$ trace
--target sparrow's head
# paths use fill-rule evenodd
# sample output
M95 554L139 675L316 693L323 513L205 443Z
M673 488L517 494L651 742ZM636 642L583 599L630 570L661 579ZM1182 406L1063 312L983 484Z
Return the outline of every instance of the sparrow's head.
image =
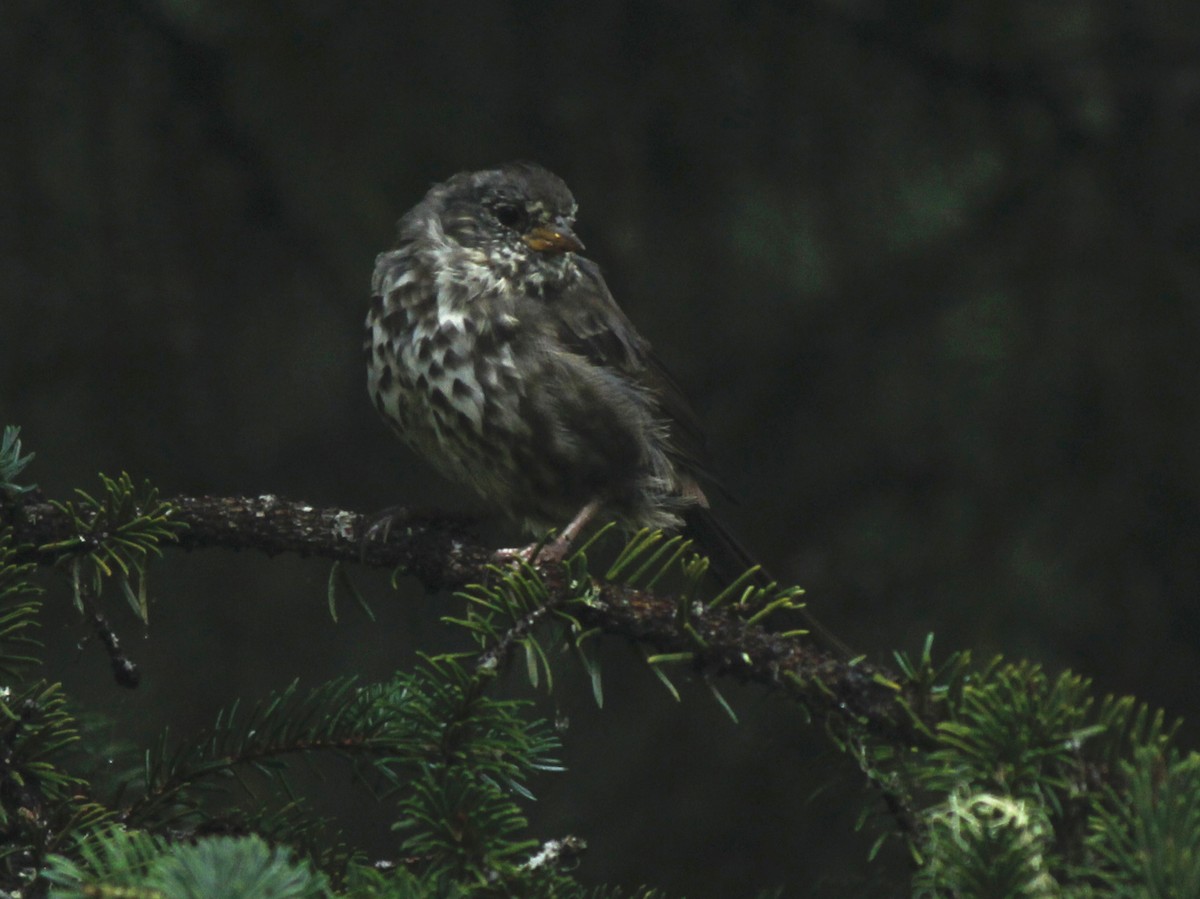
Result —
M584 248L573 231L576 202L564 182L549 171L533 163L511 163L494 169L461 173L432 188L421 205L435 216L444 239L470 252L476 260L492 269L498 276L531 280L534 286L563 279L573 264L569 255Z

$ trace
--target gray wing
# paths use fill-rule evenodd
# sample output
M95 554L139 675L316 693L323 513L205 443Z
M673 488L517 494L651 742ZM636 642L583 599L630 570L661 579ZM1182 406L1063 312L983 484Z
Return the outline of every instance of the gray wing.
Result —
M708 470L706 442L698 418L678 385L653 354L649 342L641 336L613 298L596 264L581 257L576 257L582 277L579 283L549 300L546 305L554 320L559 338L565 346L596 364L616 371L645 388L654 399L657 415L669 423L671 438L670 453L685 471L710 481L716 481Z

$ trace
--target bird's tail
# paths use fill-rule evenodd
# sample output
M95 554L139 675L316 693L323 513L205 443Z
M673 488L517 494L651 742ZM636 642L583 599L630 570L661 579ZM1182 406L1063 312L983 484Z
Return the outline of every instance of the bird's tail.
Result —
M697 505L690 507L683 512L686 533L694 542L696 549L710 560L710 570L723 586L728 585L741 576L749 569L759 564L749 552L725 526L709 508ZM770 575L760 566L752 582L765 587L771 580Z
M691 506L683 512L686 534L693 539L697 550L710 560L710 570L722 586L729 585L751 568L758 565L758 569L752 581L753 585L765 587L775 582L768 571L760 565L750 553L709 508L702 506ZM805 609L801 609L800 613L811 631L833 650L847 658L853 657L850 649Z

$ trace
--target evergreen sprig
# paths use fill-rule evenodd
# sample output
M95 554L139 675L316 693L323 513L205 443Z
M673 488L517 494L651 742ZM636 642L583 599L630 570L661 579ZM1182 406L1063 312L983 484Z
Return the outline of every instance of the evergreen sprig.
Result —
M392 761L405 761L406 779L395 779L400 815L395 828L405 835L401 851L415 860L419 870L441 870L454 882L467 882L481 886L522 876L518 858L537 845L537 840L519 837L528 827L515 797L532 798L526 783L533 772L562 770L554 755L561 744L548 724L525 717L529 702L491 698L485 691L496 681L491 670L463 664L469 657L444 655L426 658L407 684L399 711L410 735L407 756Z
M24 672L41 662L34 653L42 644L32 635L38 626L37 616L40 610L40 601L36 598L42 591L30 582L34 569L33 563L19 564L15 561L16 550L13 545L11 529L0 529L0 678L6 683L19 679Z
M527 822L512 796L484 775L467 765L427 766L412 783L409 794L400 805L401 816L394 827L401 832L411 831L402 844L402 850L425 865L443 870L456 880L468 878L481 886L513 875L519 871L515 859L539 844L533 839L519 839L518 835L527 829Z
M60 685L35 680L18 689L5 685L0 701L0 835L0 868L6 880L25 877L39 867L46 853L74 845L109 817L105 809L88 799L86 781L62 765L64 751L78 742L78 732Z
M20 427L7 425L0 436L0 494L19 495L36 489L33 485L18 485L15 480L33 459L35 454L21 455Z
M327 879L305 861L294 859L285 847L271 847L259 837L210 837L190 843L172 843L144 832L114 828L96 835L82 846L76 858L53 856L44 877L55 886L55 899L207 899L317 899L331 895Z
M856 751L861 767L888 799L891 817L898 820L918 864L916 896L1094 896L1093 885L1100 880L1129 887L1128 896L1157 883L1171 886L1146 895L1200 895L1200 863L1191 847L1200 844L1200 762L1169 747L1176 726L1165 725L1164 716L1127 697L1092 698L1090 681L1068 671L1053 677L1031 662L1008 663L999 658L975 671L964 653L939 668L931 663L929 643L918 662L900 656L900 670L911 678L904 693L940 713L933 751L916 754L873 743L865 733L843 743Z
M335 680L303 693L296 682L258 703L244 716L239 702L219 712L213 728L173 747L169 731L164 731L155 748L147 753L140 794L122 813L125 823L158 827L202 820L204 799L224 787L231 777L252 797L256 795L253 784L245 775L257 773L289 793L287 759L292 756L331 753L347 756L385 756L398 745L387 700L378 687L361 688L353 678Z
M54 507L68 517L74 530L73 536L41 547L42 552L60 553L57 563L70 569L77 607L83 612L86 596L99 597L106 579L116 579L134 612L144 621L149 617L146 587L146 565L150 557L161 555L160 543L174 541L184 525L171 519L171 505L159 499L158 491L147 483L138 488L126 472L114 479L101 474L102 493L96 497L77 487L77 501L51 502Z
M0 701L0 745L5 763L4 782L8 795L17 799L14 804L0 803L0 826L10 826L18 819L29 820L37 815L46 805L64 799L81 783L80 779L59 770L54 761L56 754L79 739L74 720L68 711L60 685L36 681L15 692L10 687Z
M99 830L80 843L71 854L56 854L49 857L47 867L42 873L44 879L55 886L55 899L81 899L98 896L138 899L160 895L141 884L154 861L167 851L168 840L146 832L113 825Z
M1054 834L1043 807L1005 794L969 794L956 792L925 817L927 857L914 880L914 895L932 897L992 896L1028 899L1050 899L1061 895L1059 885L1051 875L1048 860Z
M482 877L516 868L509 859L529 849L531 841L510 839L525 823L513 797L530 797L526 784L533 771L561 770L554 754L560 745L548 724L526 719L527 701L490 698L485 689L495 678L453 655L426 657L414 672L399 674L388 684L360 686L353 680L341 680L302 694L296 683L242 715L236 706L220 714L212 730L172 748L167 733L147 758L142 794L126 807L121 819L127 824L156 829L198 826L215 813L210 798L233 778L253 797L257 794L246 774L254 772L290 792L286 776L289 757L333 753L369 763L369 769L382 777L383 794L398 802L398 828L406 834L401 850L424 864ZM280 832L280 821L263 810L256 817L237 816L241 825L260 833ZM299 823L292 821L283 829L297 835ZM349 853L343 853L339 863L344 869Z
M950 719L938 725L937 733L941 747L929 756L931 774L925 781L926 787L949 794L965 783L1019 797L1043 801L1070 791L1080 777L1078 747L1104 730L1090 721L1090 682L1068 671L1051 680L1040 666L1025 661L1007 665L997 658L968 681Z
M353 871L368 862L364 851L348 842L345 833L301 795L276 808L266 805L251 805L244 808L236 807L226 810L220 820L227 834L255 834L274 846L288 846L296 858L306 859L318 870L324 873L334 886L344 886Z
M1116 895L1169 897L1200 896L1200 753L1182 753L1174 748L1164 752L1153 746L1143 746L1121 764L1125 789L1108 786L1094 800L1087 845L1096 860L1094 866L1082 869L1082 873L1094 876Z
M489 584L475 584L456 594L469 603L465 617L443 616L443 622L463 628L470 633L480 650L476 665L481 673L495 673L515 648L520 647L525 653L527 675L532 685L538 686L544 676L547 689L553 689L553 672L542 641L536 631L538 624L566 604L551 602L545 583L530 565L523 563L518 568L510 569L495 567L491 569L492 579Z
M393 757L404 764L419 764L435 771L438 767L469 766L509 789L528 796L525 784L532 771L555 772L563 769L555 756L561 745L548 723L528 720L525 715L531 704L528 700L496 699L486 693L494 678L462 664L466 657L453 655L426 656L413 673L397 676L392 703L399 722L396 740L401 753Z
M329 896L328 879L303 860L294 860L286 847L272 847L258 837L252 835L240 838L218 837L201 840L191 845L177 844L153 862L147 874L146 885L168 899L264 899L316 899Z

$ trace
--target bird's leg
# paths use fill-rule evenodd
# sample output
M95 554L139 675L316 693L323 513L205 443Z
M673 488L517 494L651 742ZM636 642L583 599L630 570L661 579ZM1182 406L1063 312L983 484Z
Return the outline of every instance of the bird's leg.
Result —
M595 499L585 504L572 520L552 542L564 544L564 549L569 547L595 516L601 507L601 503L599 499Z
M560 563L569 551L574 541L595 516L601 507L601 500L594 499L583 506L575 516L559 534L544 543L534 543L522 548L497 550L493 557L499 565L519 561L524 561L530 564L541 563Z

